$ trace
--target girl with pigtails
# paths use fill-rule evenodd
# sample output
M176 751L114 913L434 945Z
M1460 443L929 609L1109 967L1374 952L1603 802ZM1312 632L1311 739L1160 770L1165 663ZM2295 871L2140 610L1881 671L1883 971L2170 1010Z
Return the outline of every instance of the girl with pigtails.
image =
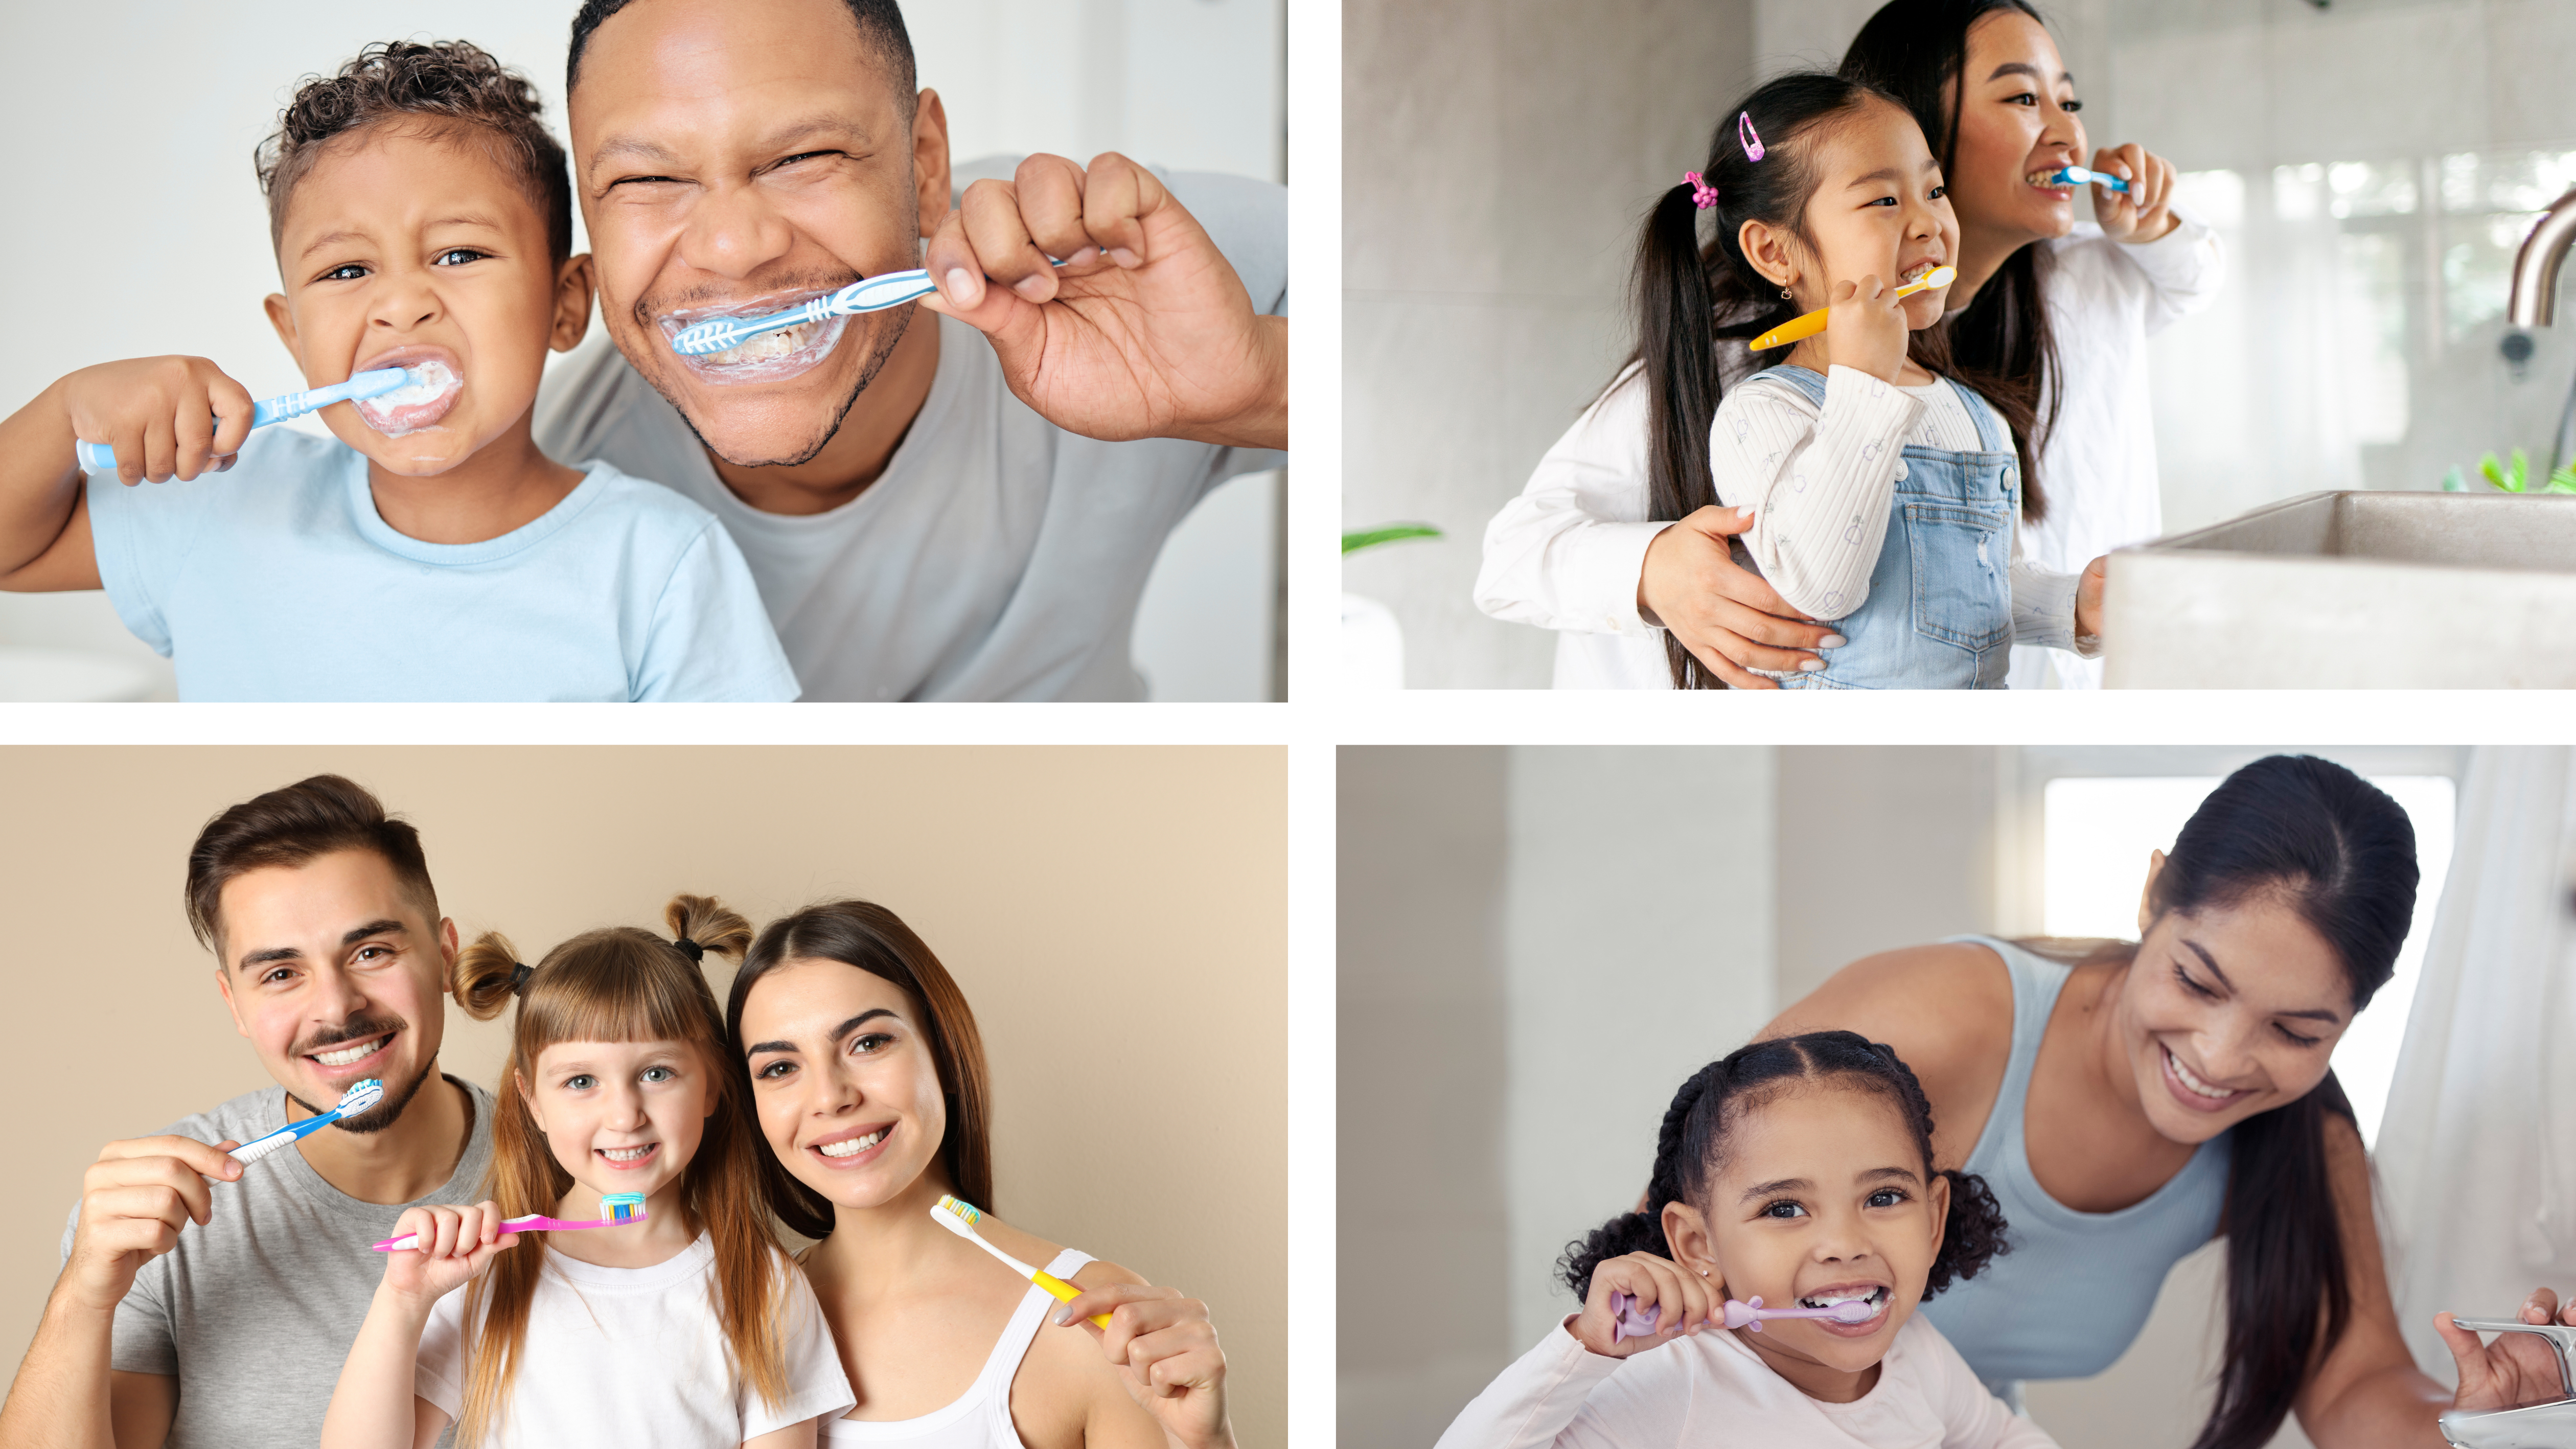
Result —
M503 936L487 932L458 957L453 992L472 1017L489 1020L516 1004L509 1063L498 1086L489 1200L472 1207L415 1207L403 1213L389 1237L416 1236L416 1246L388 1251L384 1278L342 1372L323 1427L324 1449L430 1449L454 1423L458 1446L813 1446L818 1424L856 1402L811 1288L774 1241L760 1188L762 1149L738 1100L747 1090L700 962L710 952L740 960L753 935L745 919L710 898L681 895L665 911L670 937L618 926L577 935L528 967ZM603 1197L641 1194L641 1220L582 1231L510 1233L503 1220L533 1213L578 1223L612 1217Z
M1889 1048L1847 1031L1827 1031L1755 1042L1703 1068L1680 1087L1663 1119L1645 1203L1570 1245L1561 1266L1580 1307L1467 1406L1440 1441L1440 1449L1628 1449L1688 1443L1794 1444L1842 1449L2043 1449L2054 1441L1992 1394L1916 1307L2006 1252L2006 1222L1980 1177L1934 1167L1930 1103L1913 1073ZM1730 1304L1843 1315L1760 1318L1729 1311Z
M2029 391L1954 365L1940 330L1945 287L1900 290L1960 261L1960 234L1939 166L1912 114L1884 92L1845 76L1795 72L1764 83L1725 114L1703 166L1664 194L1644 224L1636 263L1637 356L1541 463L1528 488L1488 526L1477 602L1493 616L1560 630L1559 685L1700 688L1769 682L1806 687L2002 687L2014 640L2077 649L2099 633L2100 561L2080 576L2049 573L2019 560L2018 523L2043 515ZM1756 649L1752 672L1660 625L1658 552L1686 551L1694 535L1731 538L1787 615L1831 622L1817 653ZM1817 309L1829 312L1827 329L1785 348L1748 354L1745 342ZM1574 579L1635 578L1636 596L1607 609L1578 603ZM1617 635L1604 649L1576 639Z

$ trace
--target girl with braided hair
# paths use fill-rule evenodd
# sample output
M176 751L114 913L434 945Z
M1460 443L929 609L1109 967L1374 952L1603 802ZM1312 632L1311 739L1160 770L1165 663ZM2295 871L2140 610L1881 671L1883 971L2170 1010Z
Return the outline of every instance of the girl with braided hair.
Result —
M1934 1169L1930 1104L1914 1075L1891 1049L1844 1030L1756 1041L1701 1069L1680 1088L1664 1118L1645 1203L1570 1245L1561 1266L1581 1307L1468 1405L1441 1440L1440 1449L1587 1449L1705 1442L1818 1444L1839 1449L2044 1449L2054 1441L1995 1397L1915 1307L2006 1251L2004 1220L1979 1177ZM1867 1304L1864 1320L1782 1319L1727 1330L1728 1299L1780 1308Z

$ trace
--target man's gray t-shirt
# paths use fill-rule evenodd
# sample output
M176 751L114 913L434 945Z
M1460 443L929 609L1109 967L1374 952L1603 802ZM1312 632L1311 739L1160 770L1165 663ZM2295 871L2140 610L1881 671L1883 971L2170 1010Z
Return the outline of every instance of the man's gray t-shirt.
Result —
M535 440L557 460L604 459L632 475L662 482L717 514L742 550L807 700L1131 700L1143 695L1128 647L1138 602L1166 536L1212 486L1230 476L1282 465L1283 454L1169 439L1106 443L1057 429L1010 393L990 345L971 325L924 311L911 324L940 326L939 366L924 405L880 477L851 501L818 516L784 516L753 510L724 485L684 419L599 335L548 375L536 406ZM1285 188L1233 176L1171 172L1162 178L1234 267L1259 313L1286 315Z
M181 1382L167 1449L266 1449L279 1444L316 1444L338 1377L382 1276L385 1257L372 1249L411 1204L375 1205L341 1194L289 1147L249 1165L239 1182L212 1184L212 1221L184 1227L173 1250L144 1264L114 1317L111 1368L174 1376ZM161 1132L206 1142L251 1141L287 1124L283 1089L272 1085L170 1125ZM491 1159L492 1095L449 1076L469 1093L474 1117L466 1148L449 1181L419 1203L456 1204L478 1202ZM60 1246L67 1259L79 1214L76 1203Z

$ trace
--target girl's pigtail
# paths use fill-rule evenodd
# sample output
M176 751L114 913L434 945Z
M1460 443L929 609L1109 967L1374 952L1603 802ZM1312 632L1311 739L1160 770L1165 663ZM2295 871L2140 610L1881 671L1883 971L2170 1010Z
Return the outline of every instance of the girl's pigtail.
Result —
M1570 1244L1559 1262L1563 1278L1579 1300L1588 1299L1592 1275L1602 1262L1638 1251L1669 1258L1672 1254L1660 1220L1664 1204L1687 1197L1686 1170L1705 1166L1694 1161L1689 1125L1704 1097L1726 1077L1727 1060L1706 1065L1679 1089L1668 1109L1659 1132L1658 1148L1643 1209L1614 1217L1579 1241Z
M499 932L484 932L460 952L455 969L453 995L470 1017L476 1020L490 1020L498 1016L515 997L521 968L514 946Z
M1716 502L1709 457L1709 433L1723 389L1712 326L1718 305L1698 231L1697 185L1686 183L1666 190L1642 227L1634 278L1641 371L1649 402L1649 519L1675 521ZM1664 638L1668 661L1677 688L1721 687L1668 630ZM1717 216L1722 227L1726 215L1721 196Z
M1927 1276L1923 1297L1926 1302L1957 1280L1972 1278L1996 1256L2008 1250L2006 1223L1999 1204L1981 1176L1947 1168L1936 1175L1950 1182L1950 1205L1942 1241Z
M747 920L714 898L679 893L666 905L665 920L675 939L691 940L707 952L728 956L739 963L752 941L754 932Z

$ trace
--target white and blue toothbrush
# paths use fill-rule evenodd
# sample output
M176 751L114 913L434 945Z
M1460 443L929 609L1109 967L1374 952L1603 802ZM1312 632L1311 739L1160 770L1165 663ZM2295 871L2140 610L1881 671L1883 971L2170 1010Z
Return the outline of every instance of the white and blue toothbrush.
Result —
M913 269L868 277L784 311L757 318L710 318L683 329L671 338L672 349L683 356L702 356L731 349L763 334L810 322L882 310L916 300L937 290L926 269ZM1051 263L1059 268L1066 263L1059 260Z
M362 1112L377 1104L385 1094L382 1080L370 1078L353 1084L332 1110L289 1125L261 1138L232 1149L227 1155L245 1166L341 1118Z
M302 416L343 400L362 400L388 393L415 381L410 368L385 368L359 373L341 383L275 397L255 403L251 427L256 428ZM87 471L112 471L118 466L111 446L83 440L76 442L76 453L80 466Z
M2078 166L2069 166L2056 171L2051 178L2052 182L2072 184L2093 183L2113 191L2125 193L2131 190L2129 182L2116 176Z

